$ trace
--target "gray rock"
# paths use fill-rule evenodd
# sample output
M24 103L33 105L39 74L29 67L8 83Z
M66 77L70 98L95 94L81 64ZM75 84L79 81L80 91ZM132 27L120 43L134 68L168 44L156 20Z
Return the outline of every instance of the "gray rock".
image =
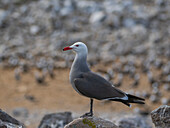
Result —
M35 74L35 79L38 84L43 84L44 85L45 84L46 72L44 72L41 74L37 72L35 72L34 76Z
M134 20L130 18L126 18L125 20L124 18L123 24L125 27L129 27L129 28L134 26L135 25L135 21Z
M0 109L0 127L3 128L25 128L24 124L23 124L9 115Z
M0 27L1 27L6 19L8 14L7 11L0 9Z
M60 112L62 113L54 113L45 115L41 121L39 126L37 127L40 128L63 128L66 124L70 123L73 119L72 118L71 112L62 112L64 113Z
M102 11L98 11L98 12L91 13L93 14L91 15L89 20L91 24L92 23L97 23L101 22L106 18L106 14Z
M170 89L170 84L164 84L163 88L165 89L163 90L169 91Z
M159 100L159 98L155 95L151 95L149 99L152 103L157 103Z
M161 99L161 103L164 105L166 105L170 102L169 99L164 97L164 98Z
M76 5L77 7L76 2L73 1L75 0L71 0L67 1L67 0L63 2L64 6L61 10L60 8L60 15L63 16L69 16L74 10L75 8L76 10Z
M21 78L20 72L21 74L21 72L19 68L16 68L14 71L14 76L17 81L19 81Z
M11 56L8 61L11 66L18 66L16 65L20 62L19 61L18 57Z
M84 118L79 118L74 120L70 123L63 128L118 128L115 124L109 121L105 120L101 118L95 117L88 117Z
M163 75L168 75L170 72L170 63L162 67Z
M12 114L16 117L25 117L23 118L28 117L29 112L28 111L26 108L15 108L12 113L14 113Z
M90 14L96 12L96 11L101 9L101 5L96 3L97 2L91 1L86 1L88 0L82 1L84 0L78 0L77 3L77 7L78 7L80 11L84 12L86 14Z
M151 114L152 121L154 124L156 128L169 128L170 126L170 106L166 105L162 105L164 106L161 106L158 108L152 111Z
M142 6L137 6L139 7L135 8L135 13L136 13L135 17L137 18L146 20L153 17L157 15L159 10L158 9L158 8L153 7L155 6L148 8L144 8L144 6L140 5Z
M131 117L133 116L129 116L127 117L123 117L123 118L119 120L118 125L119 123L119 128L152 128L151 124L149 124L147 120L149 120L145 118L147 117L137 116L135 116Z
M30 27L30 32L32 35L36 35L40 30L40 28L36 25L34 25Z
M148 99L150 96L149 92L145 91L142 92L142 97L143 97Z
M60 11L60 15L63 16L69 16L67 15L71 14L72 10L71 8L65 7L66 8L62 8Z
M106 12L109 13L116 13L121 14L122 13L124 8L123 5L120 4L120 1L116 1L109 0L105 1L104 0L104 4L103 2ZM122 2L125 3L125 2L126 1ZM113 7L114 5L114 9Z
M147 49L147 46L142 44L143 45L139 45L135 47L132 49L134 54L138 55L136 54L142 54L146 53Z
M105 22L109 27L113 27L117 28L121 26L120 16L118 15L109 14L106 18Z

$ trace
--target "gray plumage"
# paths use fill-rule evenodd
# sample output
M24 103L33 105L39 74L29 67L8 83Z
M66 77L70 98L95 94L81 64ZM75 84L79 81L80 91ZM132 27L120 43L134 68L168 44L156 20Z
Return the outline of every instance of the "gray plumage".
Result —
M107 81L102 77L90 71L89 72L81 73L78 77L74 79L74 84L77 89L81 94L90 98L94 98L99 100L121 98L119 99L123 98L126 98L126 94L123 92L119 90L114 87Z

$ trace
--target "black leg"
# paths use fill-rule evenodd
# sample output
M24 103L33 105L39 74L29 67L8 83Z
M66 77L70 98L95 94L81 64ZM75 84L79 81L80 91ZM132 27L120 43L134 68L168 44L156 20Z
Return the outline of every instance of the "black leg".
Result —
M83 114L85 115L79 116L83 118L84 117L88 117L86 116L90 117L88 116L92 117L93 115L93 99L90 99L90 112Z
M93 99L90 99L90 111L92 117L93 115Z

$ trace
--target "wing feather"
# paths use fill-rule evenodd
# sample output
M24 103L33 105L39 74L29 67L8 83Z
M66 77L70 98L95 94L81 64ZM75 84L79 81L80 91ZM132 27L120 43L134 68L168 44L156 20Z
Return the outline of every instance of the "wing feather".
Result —
M120 99L126 96L126 94L120 90L115 88L114 86L102 77L99 75L92 72L85 72L87 73L82 73L80 77L79 78L75 78L74 81L75 86L80 93L85 96L90 98L94 98L99 100L106 99L116 98L120 98Z

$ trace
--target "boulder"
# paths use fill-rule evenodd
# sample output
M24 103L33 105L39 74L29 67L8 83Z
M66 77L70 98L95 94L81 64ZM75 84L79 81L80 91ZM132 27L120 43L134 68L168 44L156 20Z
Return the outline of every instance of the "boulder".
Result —
M129 116L123 117L118 121L119 127L120 128L152 128L151 124L149 122L150 120L145 116L133 116L127 115Z
M151 114L152 121L154 124L156 128L170 128L170 106L166 105L162 105L164 106L161 106L158 108L152 111Z
M84 118L79 118L74 120L64 127L65 128L118 128L115 124L109 121L105 120L101 118L95 117L86 117Z
M0 128L25 128L24 124L23 124L9 115L0 109Z
M54 113L45 115L41 121L39 126L37 127L40 128L63 128L66 124L70 123L73 119L72 120L72 116L71 112L63 112L59 113Z

